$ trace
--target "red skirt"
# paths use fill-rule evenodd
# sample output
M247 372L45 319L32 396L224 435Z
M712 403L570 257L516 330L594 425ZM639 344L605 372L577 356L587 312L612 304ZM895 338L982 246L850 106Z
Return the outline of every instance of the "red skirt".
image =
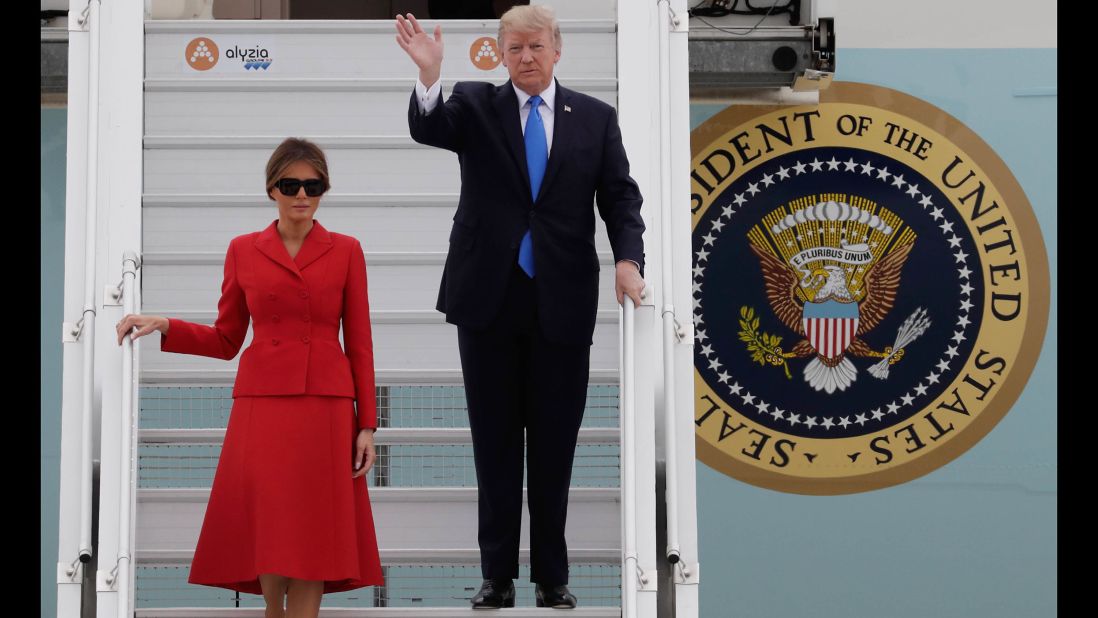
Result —
M365 478L351 479L356 425L352 398L302 395L298 396L239 397L234 402L189 577L189 583L220 587L260 595L259 574L274 574L305 580L324 580L324 593L344 591L384 583Z

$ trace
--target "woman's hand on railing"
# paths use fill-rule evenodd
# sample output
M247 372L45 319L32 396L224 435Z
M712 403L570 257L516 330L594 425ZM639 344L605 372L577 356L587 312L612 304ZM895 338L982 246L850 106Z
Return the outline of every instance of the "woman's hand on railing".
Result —
M116 329L118 338L118 344L121 345L124 337L127 333L131 333L131 339L135 340L156 330L163 334L167 334L169 325L168 319L161 316L128 314L116 325Z

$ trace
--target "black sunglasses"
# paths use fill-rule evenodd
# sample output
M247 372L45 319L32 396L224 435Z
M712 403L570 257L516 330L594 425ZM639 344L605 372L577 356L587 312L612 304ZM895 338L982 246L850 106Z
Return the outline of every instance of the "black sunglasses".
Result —
M306 195L310 197L320 196L325 190L324 181L320 179L308 179L304 180L293 178L282 178L276 182L276 186L283 195L292 197L297 195L300 189L304 187Z

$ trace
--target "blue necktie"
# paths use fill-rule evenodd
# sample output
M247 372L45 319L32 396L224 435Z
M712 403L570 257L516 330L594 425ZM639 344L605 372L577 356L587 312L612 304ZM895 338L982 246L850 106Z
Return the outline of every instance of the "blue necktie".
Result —
M531 108L525 128L524 138L529 177L533 201L537 198L540 186L545 173L548 157L548 150L544 126L538 108L542 99L538 96L534 96L529 99ZM528 229L520 244L518 260L519 265L528 276L534 278L535 272L531 233Z

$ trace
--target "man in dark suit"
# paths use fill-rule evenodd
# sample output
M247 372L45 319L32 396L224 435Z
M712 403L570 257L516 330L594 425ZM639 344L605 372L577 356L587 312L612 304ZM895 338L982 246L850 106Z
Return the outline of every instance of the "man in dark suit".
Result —
M537 606L572 608L577 600L568 590L567 550L564 535L572 462L586 398L590 352L597 308L599 266L594 243L594 202L606 225L616 264L616 293L620 304L624 293L640 303L643 259L641 196L632 178L613 107L558 84L552 74L561 52L560 30L552 11L542 6L518 6L501 16L499 40L510 81L500 86L478 82L457 82L449 99L442 103L440 80L443 46L440 26L429 36L411 14L397 17L397 41L421 70L409 107L409 129L414 140L457 153L463 182L436 306L457 329L479 488L479 539L484 584L471 601L474 608L513 607L521 522L523 451L525 440L530 521L531 580L535 582Z

